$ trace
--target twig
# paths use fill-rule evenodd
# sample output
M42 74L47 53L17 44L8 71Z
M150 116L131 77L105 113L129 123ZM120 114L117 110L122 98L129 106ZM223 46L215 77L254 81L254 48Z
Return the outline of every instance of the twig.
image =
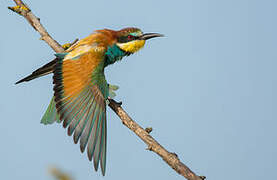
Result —
M162 146L149 134L152 130L147 129L147 131L144 129L134 121L131 118L123 109L121 106L122 103L118 103L112 99L109 99L109 105L112 110L119 116L125 126L126 126L142 139L148 147L147 149L154 152L160 156L164 161L178 173L183 176L189 180L203 180L206 178L203 176L198 176L193 172L184 164L178 158L177 154L169 152ZM40 33L41 39L45 41L55 52L60 53L64 51L63 47L50 36L46 30L42 25L39 18L36 17L26 5L20 0L12 0L18 5L14 7L8 7L13 11L21 15L26 18L33 28Z
M110 103L109 105L114 112L119 116L125 126L126 126L131 130L145 142L148 146L147 150L153 151L163 158L163 160L177 172L189 180L202 180L206 178L202 176L198 176L194 173L185 165L181 162L175 153L172 153L168 151L161 145L145 130L133 120L132 119L123 109L120 104L119 104L112 99L109 99Z
M49 173L53 176L54 176L56 180L73 180L73 178L67 173L66 173L55 167L50 167L49 169Z
M25 3L24 3L20 0L12 0L18 5L14 7L7 7L10 9L15 12L16 12L26 18L26 19L34 29L40 33L41 37L40 39L45 41L55 52L60 53L64 51L64 50L59 43L52 38L40 22L40 19L36 17L26 5Z

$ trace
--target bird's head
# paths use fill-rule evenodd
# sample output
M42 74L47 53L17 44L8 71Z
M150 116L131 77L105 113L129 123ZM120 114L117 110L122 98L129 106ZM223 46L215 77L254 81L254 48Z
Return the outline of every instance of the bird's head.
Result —
M143 47L144 47L145 43L146 40L157 37L161 37L163 36L162 34L154 33L143 33L140 29L136 28L124 28L124 29L117 31L116 32L116 45L122 50L128 53L134 53L138 51Z
M108 29L99 30L95 31L98 32L95 36L101 35L97 39L104 42L103 44L107 46L107 51L106 49L105 57L106 57L104 66L115 63L115 62L120 60L125 56L127 56L134 53L138 51L145 45L145 41L152 38L156 37L160 37L164 35L162 35L157 33L143 33L140 29L136 28L124 28L124 29L117 31L112 30Z

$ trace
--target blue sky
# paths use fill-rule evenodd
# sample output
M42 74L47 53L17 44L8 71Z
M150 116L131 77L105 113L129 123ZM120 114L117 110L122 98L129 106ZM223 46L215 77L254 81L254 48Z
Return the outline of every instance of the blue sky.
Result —
M143 50L106 69L106 77L109 82L121 86L115 99L122 101L124 109L143 127L153 126L152 135L170 151L177 153L182 161L198 174L213 180L253 179L276 179L277 144L276 119L277 64L276 60L277 36L276 13L277 1L239 0L228 1L212 0L188 0L156 1L152 0L130 1L94 1L90 0L70 1L34 1L28 0L27 3L55 39L62 43L85 37L95 30L105 28L118 29L131 26L139 27L145 32L161 32L167 36L149 41ZM1 139L0 159L1 179L52 179L47 174L47 166L55 165L72 174L77 180L86 179L103 179L107 180L122 179L183 179L165 164L158 156L145 150L146 145L122 124L116 115L109 108L108 113L108 147L107 172L104 179L99 172L94 172L93 164L88 161L86 155L80 153L79 146L74 144L71 137L67 136L65 130L58 124L46 126L39 123L53 93L51 76L44 77L28 83L13 85L16 81L52 59L54 53L44 42L39 40L39 36L23 18L7 10L7 6L13 5L13 1L0 1L1 33L0 49L1 101L0 105L1 119L0 133Z

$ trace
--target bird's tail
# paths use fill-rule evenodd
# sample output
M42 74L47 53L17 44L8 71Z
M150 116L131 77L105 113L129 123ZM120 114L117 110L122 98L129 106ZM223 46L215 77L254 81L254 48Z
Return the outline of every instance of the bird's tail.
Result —
M51 124L55 122L61 123L59 115L56 109L56 104L53 96L48 107L46 111L41 120L41 123L46 125Z
M29 81L45 75L52 73L55 65L57 61L58 58L55 59L50 62L46 64L40 68L36 70L30 75L16 82L15 84L19 84L20 83Z

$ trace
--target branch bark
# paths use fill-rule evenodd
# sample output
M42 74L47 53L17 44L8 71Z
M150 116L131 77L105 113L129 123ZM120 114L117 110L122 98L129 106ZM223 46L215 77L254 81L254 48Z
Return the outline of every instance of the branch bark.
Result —
M123 124L136 134L139 138L143 140L148 147L147 149L154 152L158 155L172 168L178 173L184 177L189 180L203 180L206 178L203 176L198 176L193 172L184 164L178 158L177 154L169 152L152 137L149 133L150 133L149 129L145 130L132 119L124 110L121 106L122 103L119 103L112 99L109 99L109 106L119 117L122 121ZM44 40L56 53L60 53L64 51L63 47L56 41L52 38L40 22L40 19L33 14L30 9L25 3L20 0L13 0L17 6L13 7L7 7L11 10L23 16L29 23L34 29L40 33L41 37L40 39Z

